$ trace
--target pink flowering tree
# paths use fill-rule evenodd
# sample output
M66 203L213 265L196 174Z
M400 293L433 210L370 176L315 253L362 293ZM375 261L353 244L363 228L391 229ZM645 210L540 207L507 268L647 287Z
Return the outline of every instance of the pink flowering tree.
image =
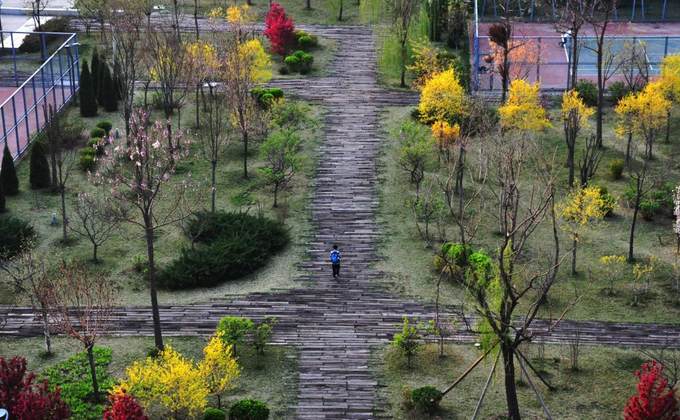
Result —
M148 113L141 109L133 111L130 121L130 134L126 141L118 142L111 147L107 147L104 161L95 177L97 182L107 184L110 188L112 197L130 209L123 221L139 227L143 230L147 248L148 267L147 276L151 299L155 344L159 350L163 350L163 343L157 297L156 268L154 253L154 237L157 230L167 225L177 223L187 216L185 194L188 188L188 183L170 179L179 163L188 156L190 149L190 142L179 130L172 133L174 148L162 147L169 135L166 124L160 121L150 124Z

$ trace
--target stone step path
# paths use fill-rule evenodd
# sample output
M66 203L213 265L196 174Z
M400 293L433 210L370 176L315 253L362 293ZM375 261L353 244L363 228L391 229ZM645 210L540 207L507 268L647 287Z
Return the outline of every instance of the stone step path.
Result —
M414 93L387 91L377 85L375 44L370 29L356 26L306 26L310 32L336 40L338 47L337 54L325 77L274 81L272 85L283 87L287 92L324 107L325 137L321 143L311 208L312 235L308 238L308 259L300 265L305 273L297 279L300 285L292 289L250 294L198 304L162 306L160 311L164 334L168 336L205 336L213 333L219 318L228 315L239 315L258 320L274 315L278 320L272 340L273 344L297 346L299 352L298 398L291 410L297 419L368 419L382 417L381 408L385 404L376 400L377 382L369 368L370 348L389 342L405 315L425 321L435 318L432 306L400 297L386 289L381 280L383 275L372 267L379 258L376 247L382 235L375 216L378 209L377 180L377 160L381 139L379 119L384 106L414 105L418 99ZM544 320L533 322L534 342L567 343L578 334L582 344L680 347L680 326L669 325L563 321L551 332L551 322ZM150 308L144 307L126 307L116 310L110 323L112 334L120 336L153 336ZM36 336L41 334L41 327L30 308L0 307L0 319L7 318L7 323L0 331L0 336ZM464 343L473 343L477 336L467 329L461 315L452 308L443 308L443 318L456 321L459 328L449 340ZM327 261L329 249L336 242L343 252L343 271L339 281L331 278ZM183 30L193 31L193 20L181 22ZM204 19L200 24L204 31L210 27ZM474 325L474 317L467 320Z

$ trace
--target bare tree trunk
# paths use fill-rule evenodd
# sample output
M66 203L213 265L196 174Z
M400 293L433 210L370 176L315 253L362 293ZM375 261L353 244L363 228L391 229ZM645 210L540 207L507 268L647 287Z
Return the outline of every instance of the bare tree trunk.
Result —
M87 355L89 363L92 382L94 398L95 401L100 401L99 388L96 373L96 368L93 351L93 345L89 345L87 348Z
M634 246L635 232L638 214L640 205L641 197L641 186L638 180L635 202L634 212L630 230L629 241L628 262L634 262Z
M343 0L340 0L339 7L338 21L342 21L343 19Z
M152 225L151 214L144 214L145 230L145 237L147 245L148 269L148 277L152 308L152 313L154 334L155 344L158 350L162 351L164 348L161 328L156 285L156 271L154 255L154 233Z
M577 274L576 265L577 250L577 246L578 242L576 238L574 238L572 244L573 246L572 251L571 272L573 276Z
M67 228L68 220L66 210L65 187L61 182L59 190L60 190L61 204L62 222L62 226L63 242L66 243L68 239L67 234Z
M48 309L43 306L41 309L41 315L43 326L43 331L45 348L48 355L52 355L51 348L51 338L49 321L48 314Z
M401 70L400 87L404 88L405 87L406 87L405 79L406 69L407 51L406 44L407 39L402 39L401 42Z
M514 359L514 350L511 345L501 341L501 350L503 358L504 370L505 377L504 379L506 398L508 413L508 420L521 420L521 415L519 410L519 406L516 389Z
M216 173L217 161L212 159L211 164L211 212L215 214L216 208Z
M247 179L249 178L248 173L247 163L248 161L248 145L249 141L248 136L248 132L243 130L242 134L243 144L244 146L243 163L244 178Z

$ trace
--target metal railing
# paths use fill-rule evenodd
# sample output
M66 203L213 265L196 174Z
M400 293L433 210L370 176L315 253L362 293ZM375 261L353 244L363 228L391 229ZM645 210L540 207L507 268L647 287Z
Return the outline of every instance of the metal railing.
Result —
M2 127L0 134L0 154L7 143L14 160L19 159L27 149L33 136L45 127L46 121L45 108L50 106L56 115L78 92L79 82L79 58L77 34L73 33L40 32L36 33L9 31L0 31L2 38L2 46L3 56L0 60L0 64L6 56L10 56L12 61L13 75L8 83L15 85L0 87L6 93L1 96L6 99L0 105L0 123ZM43 63L27 78L21 77L17 64L23 57L30 54L20 51L19 39L31 36L39 38L39 52Z

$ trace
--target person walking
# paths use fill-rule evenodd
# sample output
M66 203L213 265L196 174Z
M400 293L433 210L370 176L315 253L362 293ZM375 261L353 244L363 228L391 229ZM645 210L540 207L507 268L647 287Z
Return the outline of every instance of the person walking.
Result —
M340 268L341 254L339 250L337 245L333 245L333 248L330 253L330 261L332 265L333 278L335 278L339 277L340 273Z

